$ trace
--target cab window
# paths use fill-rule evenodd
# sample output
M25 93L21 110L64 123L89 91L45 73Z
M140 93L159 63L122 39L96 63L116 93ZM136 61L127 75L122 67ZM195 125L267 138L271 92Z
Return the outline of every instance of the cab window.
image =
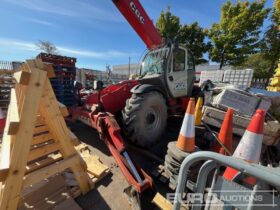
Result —
M186 54L185 50L181 49L177 49L179 50L175 53L174 52L173 63L173 72L184 71L185 69L185 58Z
M190 52L188 52L188 60L187 58L188 62L188 70L194 70L195 69L195 65L194 58Z

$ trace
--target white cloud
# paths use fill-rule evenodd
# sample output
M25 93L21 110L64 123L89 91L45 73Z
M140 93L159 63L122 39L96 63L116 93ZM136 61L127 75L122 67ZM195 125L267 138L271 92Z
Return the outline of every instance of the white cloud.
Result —
M70 54L82 56L96 58L106 58L123 57L128 57L129 55L130 54L118 51L113 51L99 52L93 51L81 50L68 48L62 47L57 46L59 47L57 47L60 52Z
M57 0L4 0L7 2L14 5L26 8L26 9L53 14L62 16L75 17L75 18L80 17L89 18L101 21L121 22L125 21L121 17L116 10L112 9L113 7L110 1L107 2L103 0L95 0L90 3L84 2L86 1L74 0L61 1Z
M52 23L47 21L37 19L33 18L29 18L25 17L23 19L30 22L46 26L54 26L56 25Z
M78 56L91 58L100 59L106 59L121 58L125 58L132 55L135 55L135 53L130 53L114 50L110 50L102 52L101 51L97 51L78 49L61 46L57 46L58 51L63 54L65 54L71 56ZM20 40L16 40L10 39L0 38L0 47L2 48L2 52L5 48L11 50L11 49L18 50L22 50L38 52L39 51L35 45L34 43Z
M36 47L33 43L21 41L8 39L1 39L0 37L0 46L5 47L16 49L22 50L35 51L36 51Z

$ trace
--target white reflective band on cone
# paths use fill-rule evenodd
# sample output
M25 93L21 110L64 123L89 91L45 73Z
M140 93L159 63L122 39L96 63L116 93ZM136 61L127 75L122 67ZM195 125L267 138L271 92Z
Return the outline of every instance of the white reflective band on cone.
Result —
M255 163L258 163L259 161L260 156L262 147L263 135L264 134L257 134L246 130L237 147L233 155L235 157Z
M186 113L184 118L182 128L181 126L180 134L184 136L185 137L195 137L194 119L194 115L193 115Z

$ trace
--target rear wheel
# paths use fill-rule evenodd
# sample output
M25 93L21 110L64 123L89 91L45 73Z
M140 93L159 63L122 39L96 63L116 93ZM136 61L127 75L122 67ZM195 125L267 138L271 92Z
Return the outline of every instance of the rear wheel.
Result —
M163 96L159 92L153 91L148 93L142 94L133 94L131 98L126 101L126 105L124 109L122 114L126 133L130 140L135 143L141 146L149 146L155 143L160 137L164 130L166 126L167 118L167 107L166 102Z

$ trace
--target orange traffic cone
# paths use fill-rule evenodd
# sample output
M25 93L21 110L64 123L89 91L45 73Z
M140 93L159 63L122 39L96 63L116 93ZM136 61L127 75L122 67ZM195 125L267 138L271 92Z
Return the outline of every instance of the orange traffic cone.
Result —
M234 109L228 108L220 130L218 138L220 139L222 144L231 152L232 152L232 146L233 142L232 138L233 132L233 110ZM212 150L218 153L226 155L226 153L224 149L219 143L220 142L216 142Z
M203 101L202 97L199 97L196 104L195 109L195 126L199 126L201 125L202 117L203 113L202 115Z
M176 145L180 150L187 152L193 152L195 149L195 126L194 118L195 106L195 102L194 98L191 98L188 104L188 105L184 118L183 122L178 139Z
M2 110L0 106L0 133L2 134L4 132L5 122L6 121L4 112Z
M262 146L263 134L263 128L265 115L265 111L260 109L258 109L252 119L246 130L237 147L233 155L233 157L239 158L249 162L252 163L258 163L260 158ZM223 175L225 179L229 180L233 180L240 172L235 169L228 167L227 167ZM250 179L244 180L244 181L250 184L255 184L255 179L251 177L248 178Z

